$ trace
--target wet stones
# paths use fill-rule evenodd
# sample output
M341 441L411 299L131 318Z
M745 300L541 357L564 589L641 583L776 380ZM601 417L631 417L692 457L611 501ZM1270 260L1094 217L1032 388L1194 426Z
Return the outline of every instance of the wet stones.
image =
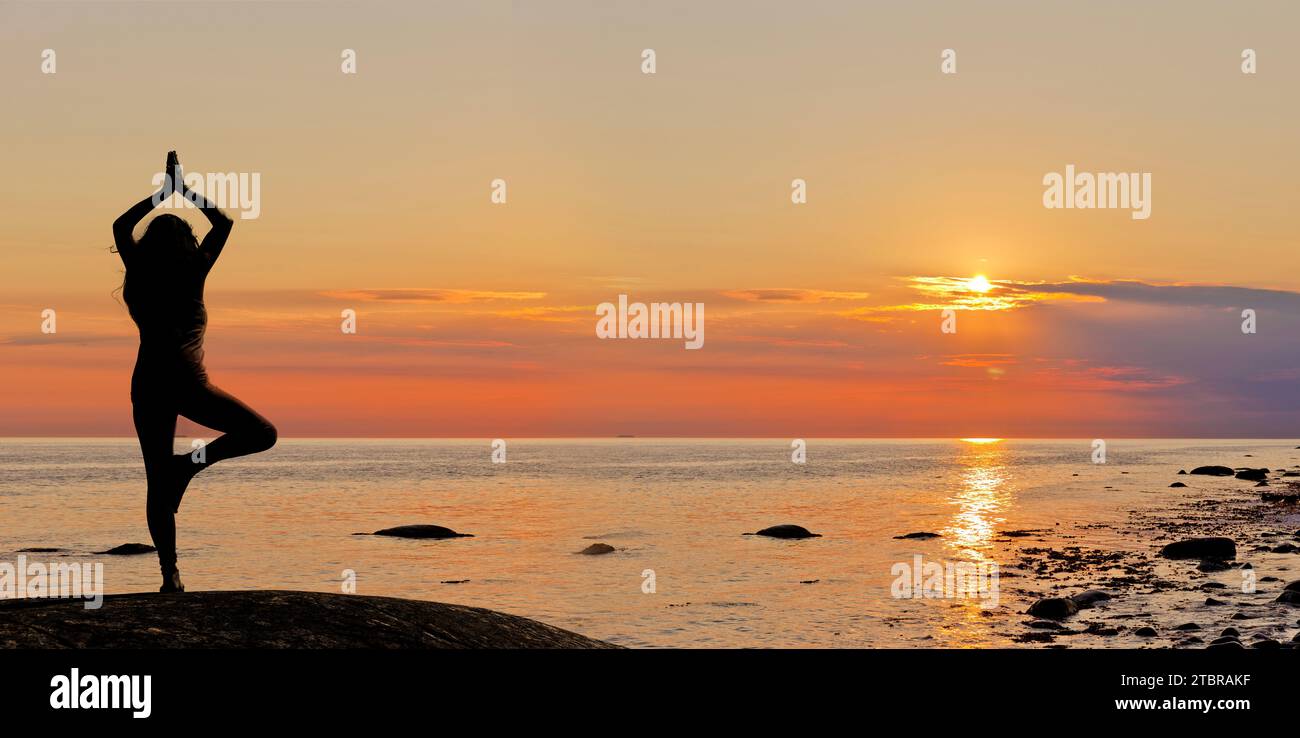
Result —
M1161 556L1173 559L1186 559L1190 558L1232 560L1236 554L1236 544L1231 538L1223 537L1203 537L1199 538L1186 539L1165 545L1160 552Z

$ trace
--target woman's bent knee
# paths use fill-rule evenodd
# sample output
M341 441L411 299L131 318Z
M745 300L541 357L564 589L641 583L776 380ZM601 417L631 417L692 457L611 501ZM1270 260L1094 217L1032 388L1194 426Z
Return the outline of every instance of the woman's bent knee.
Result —
M278 439L278 432L274 425L267 421L258 428L256 435L256 442L259 451L264 451L273 447L276 443Z

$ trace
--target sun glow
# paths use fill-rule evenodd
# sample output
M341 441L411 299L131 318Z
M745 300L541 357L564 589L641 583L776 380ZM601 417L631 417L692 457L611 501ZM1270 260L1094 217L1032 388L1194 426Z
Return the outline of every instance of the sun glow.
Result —
M1003 440L1002 438L962 438L958 440L968 443L981 445L997 443Z
M981 293L988 292L993 286L984 275L977 275L966 282L966 286L969 290Z

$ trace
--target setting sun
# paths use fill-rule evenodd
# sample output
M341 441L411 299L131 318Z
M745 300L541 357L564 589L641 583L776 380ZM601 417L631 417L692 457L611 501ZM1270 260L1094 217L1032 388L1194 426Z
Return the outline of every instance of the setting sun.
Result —
M993 286L984 275L977 275L966 282L966 286L969 290L982 293L989 291Z
M1003 440L1002 438L962 438L958 440L968 443L977 444L990 444L999 442Z

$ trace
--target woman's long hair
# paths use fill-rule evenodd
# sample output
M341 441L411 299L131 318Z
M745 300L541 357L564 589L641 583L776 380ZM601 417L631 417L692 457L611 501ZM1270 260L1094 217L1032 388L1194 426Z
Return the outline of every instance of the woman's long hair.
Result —
M128 279L135 283L140 277L145 284L164 277L181 278L199 265L198 242L191 225L185 220L173 214L164 213L153 219L136 245L130 273L124 276L122 283L113 294L124 293ZM110 250L117 252L115 245Z

